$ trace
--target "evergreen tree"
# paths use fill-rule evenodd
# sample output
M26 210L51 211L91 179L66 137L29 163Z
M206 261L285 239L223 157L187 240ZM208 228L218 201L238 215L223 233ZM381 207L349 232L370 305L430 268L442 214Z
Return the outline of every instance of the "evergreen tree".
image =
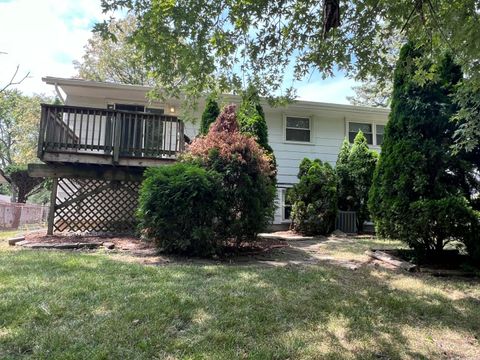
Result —
M350 155L351 149L351 145L349 141L345 138L343 142L337 159L336 166L336 171L338 179L337 189L338 193L338 206L339 210L348 211L354 211L354 202L353 183L349 167L348 159Z
M260 103L260 98L258 92L254 86L251 84L243 94L242 101L238 113L238 120L241 132L252 136L256 138L258 144L269 153L274 153L268 142L268 130L263 109Z
M363 133L359 131L354 140L354 142L348 157L348 166L350 178L352 182L353 202L353 209L357 214L357 227L359 231L363 231L363 223L371 217L368 210L368 197L372 182L374 172L378 158L378 153L369 149L367 141Z
M345 139L342 145L336 164L336 171L338 179L338 201L340 210L349 211L355 211L357 214L357 227L359 231L363 231L363 223L369 219L368 202L368 196L372 181L373 175L378 158L378 154L368 148L368 144L363 132L359 131L354 140L353 146Z
M200 126L200 134L205 135L208 133L210 126L217 118L220 113L220 109L217 102L213 96L208 96L207 101L204 111L202 115Z
M398 238L419 251L433 250L440 251L449 240L465 240L467 234L471 234L477 220L465 197L468 193L465 175L468 171L468 164L451 152L454 124L448 120L456 109L452 103L452 94L456 85L462 76L460 68L454 64L451 57L447 55L436 67L436 78L426 78L421 86L415 76L422 71L418 64L423 55L422 51L411 43L407 43L401 50L394 76L394 86L390 118L385 130L385 135L379 162L375 172L369 199L369 209L374 219L379 235L391 238Z

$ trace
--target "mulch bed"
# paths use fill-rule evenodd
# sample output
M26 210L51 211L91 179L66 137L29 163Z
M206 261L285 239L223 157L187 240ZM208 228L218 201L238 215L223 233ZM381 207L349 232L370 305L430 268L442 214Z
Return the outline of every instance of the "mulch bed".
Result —
M57 235L46 235L42 232L37 232L33 233L25 234L25 241L30 243L45 244L68 244L85 243L83 244L109 243L114 244L114 248L120 250L140 250L153 249L156 247L152 243L144 241L132 236L93 235L81 235L77 234Z
M73 245L80 244L79 248L88 248L88 244L93 245L113 244L114 249L134 252L143 251L156 251L155 244L151 242L145 241L133 236L122 236L107 234L81 234L47 235L42 232L33 232L25 235L25 241L18 245L27 247L40 248L41 245L56 245L61 246L69 244ZM214 258L220 260L225 259L225 260L240 256L252 256L268 252L274 249L288 247L287 241L278 239L263 239L259 238L257 241L245 242L238 247L233 243L226 247L222 256Z

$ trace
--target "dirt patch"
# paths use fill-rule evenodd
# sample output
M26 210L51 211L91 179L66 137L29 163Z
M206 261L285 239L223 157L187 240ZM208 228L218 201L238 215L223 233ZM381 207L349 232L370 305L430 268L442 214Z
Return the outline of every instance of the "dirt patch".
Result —
M153 244L139 239L135 237L127 236L92 235L80 235L76 234L60 235L47 235L42 232L33 232L35 233L30 233L25 236L25 240L32 243L57 244L72 243L70 244L79 243L113 243L116 250L126 250L130 251L139 250L155 249Z

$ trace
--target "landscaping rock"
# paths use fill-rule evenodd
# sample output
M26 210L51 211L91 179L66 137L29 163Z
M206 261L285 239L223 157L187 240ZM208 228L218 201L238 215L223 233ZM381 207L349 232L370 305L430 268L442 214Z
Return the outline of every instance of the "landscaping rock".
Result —
M31 241L25 240L17 242L16 241L15 246L25 246L31 243Z
M312 240L316 238L312 236L304 236L302 235L289 232L277 232L275 233L262 233L258 234L258 238L268 240L283 240L285 241L290 240L294 241L295 240Z
M385 262L389 264L407 271L412 272L417 270L417 265L402 260L392 255L386 253L386 252L378 250L374 251L368 250L365 253L365 254L375 259Z
M107 249L111 249L110 250L115 248L115 244L110 242L105 242L104 244L103 242L103 246Z
M337 229L333 231L332 234L333 235L339 237L344 237L348 235L342 231L338 229Z
M16 237L8 239L8 244L11 246L13 246L17 244L17 243L25 240L25 237L23 236L19 236L21 237Z
M21 242L16 244L24 247L34 249L60 249L67 250L84 248L93 249L100 247L103 243L39 243L25 242Z

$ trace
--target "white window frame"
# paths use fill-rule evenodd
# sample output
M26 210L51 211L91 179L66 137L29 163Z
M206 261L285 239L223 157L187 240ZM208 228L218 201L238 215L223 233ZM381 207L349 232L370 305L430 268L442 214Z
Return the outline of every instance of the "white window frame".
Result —
M285 143L294 144L313 145L313 133L314 135L313 128L313 118L312 116L308 116L297 114L292 114L288 113L290 114L283 114L283 139ZM301 141L287 140L286 136L287 130L287 118L289 117L300 118L309 120L309 129L308 129L310 133L310 141L306 142L307 141ZM299 129L302 130L307 130L305 129Z
M355 123L368 124L372 126L372 144L368 144L369 146L380 149L381 147L382 146L377 144L377 134L376 127L377 125L381 125L386 126L386 122L377 121L371 120L372 121L351 119L352 120L346 120L345 132L345 136L349 142L349 133L350 123Z

